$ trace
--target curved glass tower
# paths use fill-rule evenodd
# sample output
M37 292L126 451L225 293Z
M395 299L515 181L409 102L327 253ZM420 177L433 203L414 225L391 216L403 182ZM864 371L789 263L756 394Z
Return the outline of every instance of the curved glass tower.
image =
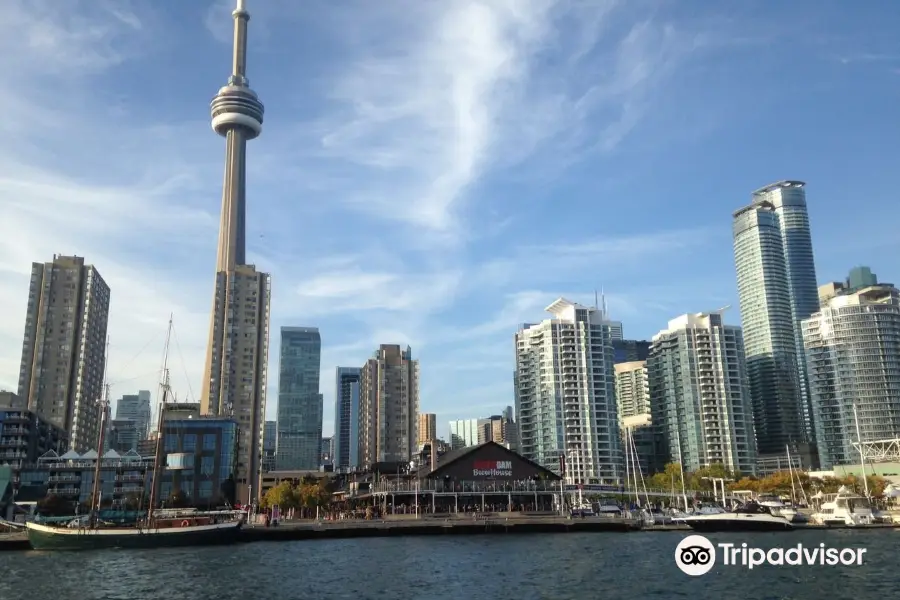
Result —
M807 387L806 365L800 323L818 310L819 304L811 237L805 197L805 183L798 181L781 181L761 188L752 194L752 203L734 213L733 231L738 290L759 452L765 454L784 453L785 445L813 440L814 436Z

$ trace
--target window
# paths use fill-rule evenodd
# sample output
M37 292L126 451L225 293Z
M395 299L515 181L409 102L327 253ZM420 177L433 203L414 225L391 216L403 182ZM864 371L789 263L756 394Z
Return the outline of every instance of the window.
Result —
M203 435L203 450L215 450L216 446L216 434L212 433L208 433Z
M177 435L169 434L164 436L164 448L166 452L173 452L177 450L177 446L178 440Z
M198 494L199 498L203 499L212 498L213 483L212 481L201 481L199 484Z
M201 475L212 475L214 471L214 456L203 456L201 459Z
M188 434L185 434L183 438L183 444L182 448L184 452L192 452L196 450L197 442L197 435L192 433Z

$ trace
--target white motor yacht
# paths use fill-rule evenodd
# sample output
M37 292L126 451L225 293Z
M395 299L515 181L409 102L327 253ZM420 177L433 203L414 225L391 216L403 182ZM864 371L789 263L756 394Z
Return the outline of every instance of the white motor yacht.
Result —
M732 512L721 512L710 514L695 514L684 519L685 523L695 530L705 532L730 531L785 531L794 529L792 523L782 516L772 514L771 510L755 501L751 501L737 508Z
M867 498L851 492L843 487L838 493L825 495L819 511L813 515L812 519L816 522L825 525L843 525L848 526L863 525L875 523L879 520L874 513L871 504Z
M808 521L807 517L798 511L792 506L787 504L774 494L759 495L756 500L762 506L769 508L773 515L780 516L794 523L802 523Z
M690 512L685 512L678 509L671 509L671 519L673 523L684 524L687 518L694 516L715 515L725 513L728 511L717 505L713 504L706 504L691 508Z

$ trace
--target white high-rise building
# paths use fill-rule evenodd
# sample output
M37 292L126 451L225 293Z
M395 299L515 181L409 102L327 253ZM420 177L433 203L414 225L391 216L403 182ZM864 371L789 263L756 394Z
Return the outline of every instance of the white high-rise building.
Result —
M624 418L650 413L649 389L646 368L646 361L632 361L614 365L615 371L616 396L620 424Z
M669 322L669 327L654 336L647 364L653 424L661 430L668 460L682 463L687 472L718 464L732 471L747 474L755 474L757 457L751 405L741 327L724 325L721 312L684 315Z
M612 326L602 310L577 304L561 298L546 308L553 316L539 324L525 325L515 334L516 366L516 413L518 420L520 454L558 473L564 460L566 482L618 485L625 477L615 397L612 338Z
M449 425L451 448L456 449L478 445L479 419L452 420Z
M823 309L801 323L807 357L813 413L821 467L827 469L837 465L859 463L859 452L853 445L861 438L864 443L900 438L900 291L888 284L878 284L832 297ZM859 437L856 430L857 419L859 424Z

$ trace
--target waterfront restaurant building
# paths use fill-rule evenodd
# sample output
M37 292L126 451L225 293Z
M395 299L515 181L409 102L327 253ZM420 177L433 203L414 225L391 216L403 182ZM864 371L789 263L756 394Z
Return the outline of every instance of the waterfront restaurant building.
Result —
M382 479L372 485L372 494L376 504L382 506L387 513L405 512L434 513L479 512L531 512L556 510L560 491L560 476L492 440L481 444L451 451L439 456L430 464L424 465L407 478Z

